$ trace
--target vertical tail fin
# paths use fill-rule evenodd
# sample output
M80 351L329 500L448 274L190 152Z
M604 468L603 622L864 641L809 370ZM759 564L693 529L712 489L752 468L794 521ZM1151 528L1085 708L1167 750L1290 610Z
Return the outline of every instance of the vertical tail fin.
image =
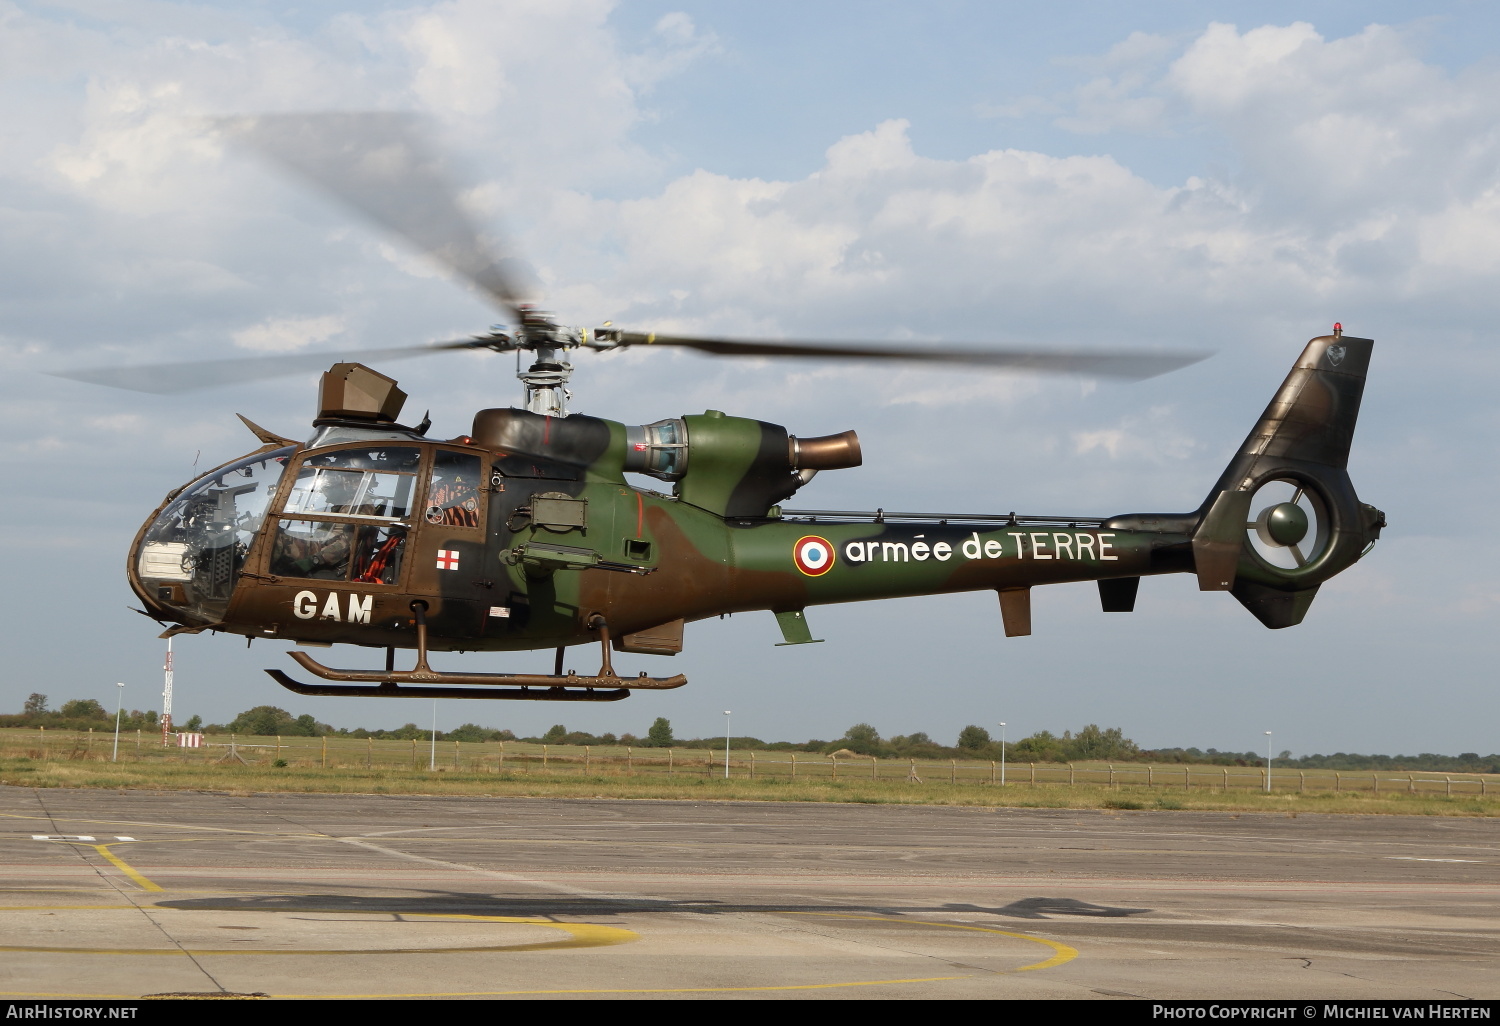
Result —
M1201 590L1228 590L1267 627L1280 628L1300 623L1320 584L1359 560L1384 525L1384 514L1358 500L1346 468L1374 341L1335 334L1312 339L1200 510L1201 520L1192 542Z

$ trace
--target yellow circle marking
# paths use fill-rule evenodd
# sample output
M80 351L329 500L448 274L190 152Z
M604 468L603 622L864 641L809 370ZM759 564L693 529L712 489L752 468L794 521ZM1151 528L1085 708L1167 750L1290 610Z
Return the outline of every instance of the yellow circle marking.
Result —
M361 954L449 953L511 951L602 946L623 943L640 937L632 931L593 924L569 924L531 918L454 914L364 911L350 914L419 916L426 918L534 924L562 929L570 933L570 940L529 945L467 948L380 949L339 951L287 950L253 952L244 950L206 951L5 947L0 951L132 955ZM539 989L474 992L443 992L275 995L286 998L344 1000L364 998L419 998L594 994L675 994L801 991L949 981L972 978L974 973L948 976L886 979L813 984L734 987L670 988ZM999 975L1056 967L1076 958L1080 952L1070 946L1032 935L978 926L849 913L782 911L773 914L800 915L898 923L987 933L1033 942L1052 948L1055 954L1046 960L994 974ZM0 911L81 910L141 910L136 906L22 906L0 907ZM41 994L36 992L0 992L0 997L65 998L134 998L138 995ZM342 910L288 908L273 911L329 912ZM224 909L200 911L250 911Z

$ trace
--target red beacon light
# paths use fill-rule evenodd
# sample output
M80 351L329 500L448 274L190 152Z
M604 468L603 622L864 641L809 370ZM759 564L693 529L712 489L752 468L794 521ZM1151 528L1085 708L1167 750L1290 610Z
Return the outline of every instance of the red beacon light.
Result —
M1342 324L1336 321L1333 326L1333 333L1335 338L1341 337L1342 333Z

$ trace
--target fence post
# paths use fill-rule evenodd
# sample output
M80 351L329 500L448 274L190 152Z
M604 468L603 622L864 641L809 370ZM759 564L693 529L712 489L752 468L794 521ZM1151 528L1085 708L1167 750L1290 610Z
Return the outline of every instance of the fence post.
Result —
M455 747L455 769L457 770L461 768L459 741L455 739L454 743Z
M367 769L371 769L373 765L373 737L367 737Z
M1035 785L1036 781L1036 770L1035 763L1033 762L1029 764L1030 766L1030 784Z
M1414 774L1409 773L1408 778L1408 793L1415 793L1414 780Z
M1223 791L1227 793L1229 786L1229 772L1227 766L1223 768Z
M990 760L991 768L991 783L994 784L997 782L997 764L995 760Z
M1190 791L1190 779L1191 769L1190 765L1185 765L1184 770L1184 787L1185 791Z
M1070 787L1073 787L1075 783L1075 768L1073 764L1069 762L1069 777L1068 782Z
M278 761L280 758L281 740L281 736L277 734L276 739L275 757Z
M627 768L628 772L633 773L633 746L627 746Z
M668 751L669 761L669 777L674 775L674 750L670 746Z
M878 756L872 755L872 779L878 779Z
M956 759L950 759L950 784L956 784Z
M1338 793L1341 789L1341 777L1339 773L1335 771L1335 792Z
M831 780L836 781L837 766L838 762L836 756L830 756L831 768Z
M1372 772L1372 794L1378 794L1378 774Z
M791 752L791 777L794 781L796 778L796 769L797 765L796 760L796 752Z
M756 756L753 750L750 752L749 767L749 779L755 779L756 763Z
M1149 764L1148 765L1147 777L1148 775L1147 783L1148 787L1154 786L1154 780L1153 776L1154 766Z
M327 768L327 737L325 734L321 740L321 762L322 768Z
M48 752L47 748L45 732L45 725L39 726L40 736L40 743L42 756L42 760L46 761Z
M87 751L91 753L92 747L92 739L94 731L92 727L88 728L87 747Z
M137 728L136 750L139 758L139 754L141 745L141 736L142 732L140 728Z
M585 744L585 772L586 774L590 772L591 764L591 746Z
M1305 793L1306 788L1305 785L1305 771L1299 771L1299 793Z
M1108 784L1111 788L1115 786L1115 768L1112 763L1108 765Z
M505 755L505 742L501 741L499 744L500 752L497 765L497 772L503 768L503 763Z
M416 738L411 738L411 766L414 771L417 767L417 742Z
M1452 783L1451 776L1445 776L1446 787L1445 790L1445 795L1451 796L1452 792Z
M548 767L548 745L543 743L543 764L544 772Z

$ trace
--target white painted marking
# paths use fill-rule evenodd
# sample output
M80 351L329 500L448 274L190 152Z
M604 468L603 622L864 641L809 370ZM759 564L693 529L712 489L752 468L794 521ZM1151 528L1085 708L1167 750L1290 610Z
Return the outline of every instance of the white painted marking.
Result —
M133 837L127 836L121 836L117 835L117 841L133 841L137 840Z
M1408 856L1389 856L1385 858L1396 860L1423 861L1431 862L1448 863L1463 863L1484 864L1484 860L1454 859L1431 858Z
M32 835L32 840L47 841L84 841L91 842L95 841L95 837L88 835Z

